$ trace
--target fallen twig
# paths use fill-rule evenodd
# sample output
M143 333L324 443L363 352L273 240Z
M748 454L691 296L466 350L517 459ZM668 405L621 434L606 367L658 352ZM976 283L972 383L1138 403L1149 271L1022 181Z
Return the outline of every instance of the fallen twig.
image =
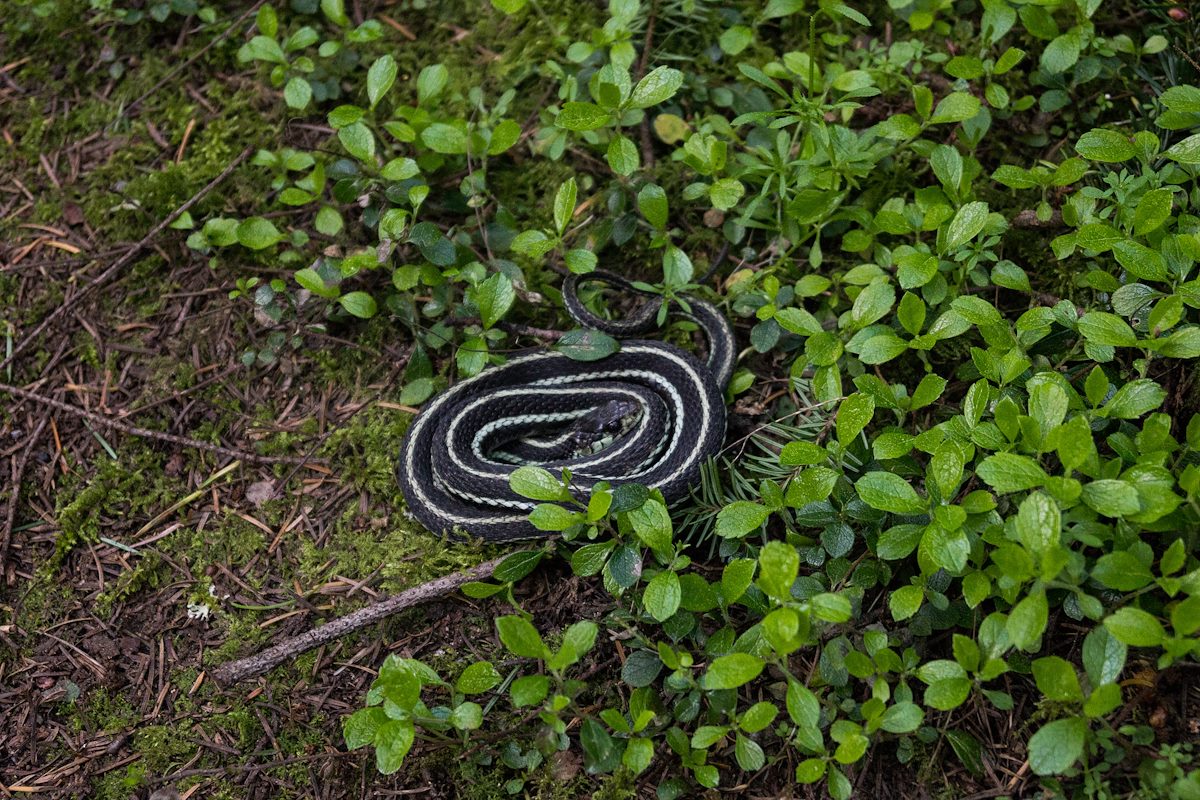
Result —
M656 19L657 3L653 3L651 8L647 23L642 52L634 76L634 81L640 81L645 74L646 69L653 47L653 41ZM640 125L640 142L643 164L644 168L651 169L656 165L650 128L649 115L644 115Z
M48 421L50 417L46 417L41 420L28 439L24 450L14 463L8 508L3 526L0 530L0 575L7 575L7 560L16 513L20 495L21 484L28 459Z
M464 584L489 577L499 563L512 554L506 554L463 572L447 575L409 589L275 645L255 655L222 665L209 674L217 683L226 686L258 675L289 659L381 620L402 610L439 597L457 589Z
M217 445L191 438L142 428L105 416L88 411L16 386L0 383L0 395L5 393L57 409L97 424L135 437L152 439L170 443L189 448L202 450L249 462L271 464L324 463L304 457L276 456L267 456Z
M249 156L253 149L249 147L229 163L223 171L173 212L161 221L137 243L129 249L98 276L73 295L65 299L61 305L42 320L33 331L24 337L0 363L0 371L11 363L15 358L32 344L48 327L69 310L82 297L105 283L118 272L130 263L164 230L219 185Z

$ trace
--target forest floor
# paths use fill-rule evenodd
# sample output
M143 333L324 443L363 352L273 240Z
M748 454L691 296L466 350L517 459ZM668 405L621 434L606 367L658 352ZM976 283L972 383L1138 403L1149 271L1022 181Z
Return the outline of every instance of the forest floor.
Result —
M434 666L472 657L506 662L492 623L503 602L447 596L320 648L243 684L221 688L209 675L216 667L401 590L492 558L504 551L437 540L406 519L394 475L396 449L414 411L399 402L398 379L412 350L384 316L346 331L263 325L246 299L229 297L240 275L228 256L216 263L185 245L186 231L170 228L146 235L189 203L192 218L252 207L266 179L229 167L261 147L317 146L331 131L289 118L272 90L233 58L249 22L235 3L213 24L96 24L81 3L62 3L50 15L55 45L26 53L9 45L16 29L0 34L0 372L0 384L23 387L24 395L4 396L0 418L0 797L144 798L172 786L184 798L503 797L513 771L496 760L463 757L487 746L487 733L466 752L458 741L419 741L401 773L381 779L369 750L346 751L341 730L389 653L420 658ZM928 776L914 767L866 761L852 772L863 797L1019 796L1031 785L1021 754L991 762L982 779L944 761ZM521 605L552 627L605 613L612 603L597 582L573 577L568 565L548 562L516 588ZM565 756L529 773L525 790L545 798L654 796L619 777L588 777L576 756ZM487 49L433 15L356 5L354 13L385 15L421 40L411 45L487 66ZM820 788L747 783L721 796L816 798ZM1196 687L1158 687L1181 719L1200 719ZM620 642L601 642L588 669L619 681ZM1018 705L1009 716L977 720L1001 743L1028 710ZM255 274L289 276L293 270L257 262ZM242 355L266 349L278 354L268 364ZM136 435L131 426L164 435Z

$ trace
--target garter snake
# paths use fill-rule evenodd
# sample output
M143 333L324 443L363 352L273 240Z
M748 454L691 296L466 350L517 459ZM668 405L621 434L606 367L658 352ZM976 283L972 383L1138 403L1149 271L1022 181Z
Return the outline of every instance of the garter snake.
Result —
M579 283L597 281L622 291L637 291L627 280L611 273L599 271L565 278L562 293L565 308L578 325L622 338L619 350L597 361L581 361L553 349L525 350L449 388L427 404L413 421L401 445L397 475L411 514L429 530L439 533L462 532L491 541L507 541L547 536L528 523L528 512L537 504L512 492L508 477L520 464L539 464L556 475L569 468L573 493L585 499L595 482L638 483L660 491L669 503L682 497L698 482L701 465L719 450L725 433L726 415L723 396L734 366L735 344L730 325L715 307L693 296L673 305L672 312L691 319L707 337L707 362L670 343L636 338L654 326L661 299L646 300L624 320L604 320L585 306L578 293Z

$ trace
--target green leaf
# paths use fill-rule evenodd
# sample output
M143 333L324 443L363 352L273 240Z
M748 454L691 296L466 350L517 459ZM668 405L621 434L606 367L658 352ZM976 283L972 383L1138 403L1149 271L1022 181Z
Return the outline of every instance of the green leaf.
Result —
M1116 315L1107 312L1091 311L1080 318L1077 324L1079 332L1090 342L1094 344L1127 347L1136 346L1137 338L1134 332L1125 321Z
M510 652L515 655L532 658L542 659L547 656L547 649L540 635L530 622L522 617L516 615L502 616L495 621L500 640Z
M1083 502L1098 513L1112 517L1131 516L1142 510L1137 489L1127 481L1112 479L1095 480L1084 486L1081 495Z
M440 95L449 82L450 74L445 65L439 63L423 67L417 78L418 103L423 106Z
M323 206L318 212L314 220L314 227L321 233L327 236L335 236L343 230L344 222L341 215L336 209L331 206Z
M430 125L421 132L421 139L424 144L437 153L453 155L465 154L468 149L468 137L466 131L459 126L438 122Z
M762 549L759 556L759 570L758 585L771 597L785 602L791 599L791 590L797 576L799 567L799 554L792 545L778 541L770 541Z
M704 688L710 690L735 689L755 679L762 671L765 665L761 658L747 653L733 653L715 659L710 664L704 676Z
M545 698L549 689L549 677L545 675L527 675L516 679L512 684L509 690L510 697L515 707L526 707L540 704Z
M611 169L619 175L626 177L632 175L640 165L640 155L637 147L632 140L622 134L617 134L611 140L607 149L606 158Z
M1107 587L1122 592L1129 592L1137 590L1151 583L1154 577L1149 567L1129 551L1118 551L1101 555L1091 573L1091 577ZM1112 513L1108 516L1118 516Z
M515 299L515 290L511 281L508 276L502 273L495 273L477 286L472 293L473 300L480 313L481 320L484 328L492 328L508 311Z
M491 690L500 683L501 677L489 661L480 661L469 665L460 675L455 685L455 690L463 694L479 694Z
M581 514L554 503L542 503L535 507L529 514L529 521L537 529L543 531L564 531L583 520Z
M527 498L540 501L557 501L565 499L562 485L558 478L543 468L531 465L526 465L518 468L511 473L509 480L510 488L516 493Z
M881 510L901 514L914 514L925 510L926 504L913 487L902 477L894 473L879 471L873 471L865 474L855 482L855 488L862 500L872 507Z
M1030 653L1035 649L1046 627L1048 619L1048 606L1045 591L1039 590L1028 595L1020 600L1010 613L1006 625L1007 633L1014 646Z
M394 57L389 54L385 54L374 61L368 71L367 76L367 90L370 107L374 108L382 98L393 86L398 73L398 68Z
M553 210L556 229L560 236L565 232L573 216L575 208L577 195L577 187L575 177L570 177L559 188L555 196Z
M1048 477L1039 464L1027 456L1011 453L998 453L984 459L977 468L977 474L989 486L1001 494L1031 489L1044 484Z
M1124 667L1127 653L1126 646L1112 635L1105 627L1095 627L1085 638L1082 650L1082 660L1090 682L1093 688L1117 682Z
M721 593L726 603L731 604L741 598L752 582L758 563L753 559L741 558L730 562L723 569L721 584Z
M1073 717L1054 721L1042 727L1031 738L1028 745L1029 763L1034 773L1040 775L1052 775L1064 773L1083 755L1088 728L1085 719Z
M401 405L416 406L426 401L433 393L434 386L432 378L417 378L406 384L401 391L398 401Z
M981 109L981 103L975 96L965 92L953 92L942 99L934 110L930 122L934 124L954 123L964 121L975 117Z
M361 709L346 718L343 724L343 734L348 749L356 749L374 742L379 727L389 719L381 706L375 706Z
M643 595L643 603L648 613L658 622L662 622L673 616L680 606L682 591L678 575L674 572L669 570L660 571L647 585Z
M745 193L745 188L739 180L732 178L724 178L714 182L709 188L709 197L714 207L723 211L727 211L735 207Z
M1094 129L1082 135L1075 146L1076 151L1082 156L1091 160L1107 163L1117 163L1133 158L1137 151L1127 136L1114 131L1103 129Z
M667 224L668 214L668 205L665 191L658 185L651 183L644 186L637 195L637 202L639 210L649 223L658 230L664 230Z
M299 285L317 295L331 300L339 295L339 290L337 286L327 286L320 274L310 268L305 268L294 272L294 277Z
M751 739L739 733L735 736L735 758L740 768L747 771L757 771L764 766L766 758L761 746Z
M1081 36L1077 31L1073 30L1058 36L1051 41L1044 49L1041 55L1040 64L1043 70L1051 74L1062 73L1076 64L1079 59L1082 45Z
M1137 379L1120 387L1108 402L1102 409L1102 413L1109 417L1120 419L1134 419L1159 407L1166 398L1166 392L1155 382L1149 379Z
M1166 357L1184 359L1200 357L1200 327L1189 326L1174 331L1170 334L1155 341L1154 346L1155 351Z
M873 397L857 391L842 401L837 412L836 427L838 442L844 446L849 446L859 435L873 417L875 409L875 403Z
M567 251L563 256L564 263L571 272L579 275L586 274L595 270L599 261L596 256L592 251L581 248L575 248Z
M1155 647L1162 644L1165 634L1163 627L1156 617L1138 608L1128 606L1118 610L1104 620L1104 626L1112 636L1125 645L1137 647Z
M894 620L901 621L910 618L918 612L924 600L924 591L920 586L912 585L906 585L892 592L889 597L889 608Z
M1139 201L1134 216L1134 231L1136 235L1143 236L1159 228L1170 216L1172 210L1174 193L1168 188L1158 188L1146 192Z
M556 118L555 124L561 128L574 131L584 131L595 130L607 124L610 118L610 113L592 103L576 102L567 102Z
M504 153L519 141L522 133L521 126L512 119L502 119L492 131L487 153L492 156Z
M1074 666L1063 658L1056 656L1049 656L1035 660L1032 665L1032 669L1038 689L1049 699L1061 702L1083 702L1083 693Z
M916 730L924 720L924 710L913 702L899 702L887 708L880 719L880 726L885 730L894 734L910 733Z
M683 73L673 68L663 66L655 69L643 77L633 89L629 103L632 108L646 108L663 102L673 96L682 85L684 77Z
M476 730L481 726L483 713L481 707L474 702L468 701L460 704L453 709L448 719L455 729L463 731Z
M261 250L276 244L284 238L273 223L269 220L258 216L245 219L236 226L236 238L239 244L253 250Z
M380 171L380 176L386 180L393 181L402 181L416 176L420 174L420 170L415 160L405 157L400 157L390 160Z
M1195 134L1179 142L1167 150L1163 155L1179 163L1192 165L1200 164L1200 134Z
M659 553L669 553L672 545L672 525L670 515L664 503L652 497L646 500L637 507L626 512L626 516L635 534L644 545Z
M1117 260L1125 270L1136 277L1146 280L1155 281L1167 281L1169 277L1165 260L1159 252L1146 246L1131 240L1123 240L1112 245L1113 253Z
M346 14L343 0L320 0L320 7L323 13L329 21L340 27L345 27L349 25L350 21Z
M1022 501L1015 522L1017 532L1021 542L1032 555L1039 557L1060 546L1061 517L1058 507L1052 499L1040 492L1033 492Z
M559 340L555 349L574 360L587 362L600 360L619 351L620 347L619 341L605 333L589 329L581 329L567 332Z
M882 318L893 306L895 302L895 289L885 278L877 278L860 292L856 298L850 312L850 316L854 328L860 329Z
M576 663L591 650L594 645L599 629L598 625L590 620L581 620L569 626L563 635L562 643L558 651L548 662L548 667L555 670L561 670Z
M622 764L635 775L640 774L649 766L653 758L654 746L650 739L642 737L634 737L629 740L622 758Z
M943 252L952 252L970 241L982 231L988 216L988 206L986 202L977 201L966 204L959 209L949 224L946 230Z
M726 538L741 538L758 529L770 515L770 509L761 504L748 501L735 501L721 508L717 516L715 532L720 536Z
M301 110L305 109L311 101L313 94L311 86L306 78L295 76L289 79L284 89L284 96L286 104L292 109Z
M372 318L377 312L376 302L370 294L360 291L356 291L339 296L338 301L345 310L352 315L364 319Z
M743 25L738 25L725 30L718 39L718 43L722 51L729 55L736 55L742 52L753 40L754 33L752 29Z
M368 127L361 122L356 122L338 130L338 139L349 154L358 160L365 163L374 161L376 143L374 135Z
M946 378L933 374L927 374L921 380L911 397L910 410L917 410L927 406L936 401L942 394L948 384Z
M948 711L958 707L967 699L973 684L970 679L963 677L953 677L937 680L930 684L925 691L924 701L927 706L942 711Z
M262 35L257 35L239 49L237 55L238 60L243 63L254 60L286 65L287 60L282 48L276 40Z
M364 109L355 105L339 105L327 114L327 120L332 127L336 129L341 129L361 120L365 113Z
M516 14L526 6L528 0L490 0L493 7L508 15Z
M376 765L379 772L385 776L398 771L411 747L415 737L414 723L409 719L403 720L389 720L381 725L377 731L374 743L376 750Z

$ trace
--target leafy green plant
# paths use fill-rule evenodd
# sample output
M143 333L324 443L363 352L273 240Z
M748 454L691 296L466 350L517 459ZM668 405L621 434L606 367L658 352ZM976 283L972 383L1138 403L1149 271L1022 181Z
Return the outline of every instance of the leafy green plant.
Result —
M591 773L648 776L655 761L671 765L657 792L664 799L733 784L736 771L780 770L843 799L873 753L906 764L937 751L980 773L984 746L969 720L977 710L1033 708L1016 732L1032 773L1049 791L1111 797L1114 772L1136 776L1144 792L1195 784L1190 756L1129 719L1128 664L1167 672L1197 661L1200 612L1200 410L1191 376L1199 356L1200 94L1195 81L1146 79L1169 51L1163 30L1132 31L1100 0L986 1L973 8L936 0L899 0L865 13L840 2L735 4L615 0L568 36L542 4L505 0L485 10L488 25L541 38L542 61L472 82L458 61L403 65L380 44L386 33L371 20L353 28L337 2L278 15L265 5L240 59L261 66L287 106L325 124L324 146L260 152L253 162L272 185L266 208L204 219L188 242L218 263L231 251L285 271L238 287L279 334L246 363L270 363L272 347L296 346L305 326L389 315L415 343L399 401L417 407L447 382L505 357L518 321L555 326L560 275L616 265L642 290L671 301L694 292L716 293L748 344L729 395L751 420L687 504L674 508L636 484L600 486L584 501L569 493L570 477L524 466L513 475L513 489L538 502L530 521L558 539L547 549L515 556L465 593L516 608L496 621L509 677L482 661L451 686L424 665L392 658L346 732L350 746L373 745L382 770L396 770L415 738L463 737L503 716L506 741L485 753L513 771L512 792L554 754L577 749ZM551 556L603 587L612 600L604 617L551 630L520 608L513 586ZM616 345L586 332L569 332L560 347L595 358ZM590 671L620 641L620 693ZM735 265L713 280L694 265L725 244Z

